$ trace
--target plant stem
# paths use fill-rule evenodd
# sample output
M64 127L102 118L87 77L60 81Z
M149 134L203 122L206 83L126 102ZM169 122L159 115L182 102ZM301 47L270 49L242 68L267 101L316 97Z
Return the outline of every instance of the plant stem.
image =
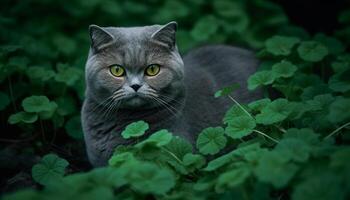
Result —
M276 143L279 143L279 141L273 138L262 132L257 130L253 130L253 132L255 132L264 136L268 138Z
M175 158L175 161L176 159L179 163L183 164L181 160L173 153L165 148L160 148L169 154L173 157Z
M323 139L325 140L329 138L338 132L342 129L350 125L350 122L347 123L341 126L332 132L327 136Z
M247 111L247 110L242 107L244 106L240 106L242 105L234 99L231 95L228 95L229 98L236 104L237 104L238 107L244 111L247 115L253 119L255 118Z
M15 112L17 112L17 108L15 103L14 100L13 91L12 86L12 82L10 76L8 76L9 89L10 93L11 102L14 108Z

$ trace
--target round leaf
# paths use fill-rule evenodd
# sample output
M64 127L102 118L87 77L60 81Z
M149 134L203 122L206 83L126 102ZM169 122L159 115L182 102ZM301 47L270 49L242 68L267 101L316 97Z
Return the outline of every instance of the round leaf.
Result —
M70 136L75 139L79 139L77 140L83 139L83 133L82 129L81 120L80 116L75 116L71 118L66 122L65 129L69 136Z
M128 139L132 137L137 137L142 136L145 132L145 131L149 129L149 124L143 121L137 121L139 122L134 122L128 125L125 129L121 134L122 135L124 139Z
M324 57L328 55L328 49L322 44L318 42L312 41L305 41L307 42L302 42L298 48L297 49L298 53L300 58L306 61L312 62L316 62L321 61Z
M35 181L43 185L48 185L51 181L55 181L60 178L63 177L66 168L69 164L66 160L61 158L54 154L47 154L49 155L45 155L39 163L33 166L32 171L32 176Z
M260 114L256 115L256 122L258 123L267 125L279 122L285 120L292 111L292 107L293 108L286 99L278 99L276 100L275 100L264 108L261 112Z
M45 111L49 111L53 108L51 107L49 99L45 96L32 96L25 98L22 102L22 106L25 111L28 112L36 113Z
M298 43L301 41L298 38L294 37L276 36L274 36L265 41L266 50L272 54L277 56L279 55L283 55L285 56L290 54L291 53L291 49Z
M276 78L280 77L287 78L293 76L296 71L297 71L297 67L295 65L288 61L282 61L278 63L277 63L272 66L272 72Z
M249 77L248 82L248 88L249 90L253 90L260 86L272 84L275 78L271 72L269 71L259 71Z
M225 130L225 133L229 136L235 139L239 139L252 133L253 129L255 128L256 124L254 119L248 116L240 116L242 117L237 117L232 120L228 125Z
M196 145L200 152L204 154L210 154L212 155L217 153L222 149L225 147L227 140L224 135L224 129L221 127L211 127L204 129L198 136Z
M21 112L14 114L13 114L9 117L8 122L11 124L16 124L20 122L27 123L33 123L38 120L38 115L35 113L28 113L21 111Z

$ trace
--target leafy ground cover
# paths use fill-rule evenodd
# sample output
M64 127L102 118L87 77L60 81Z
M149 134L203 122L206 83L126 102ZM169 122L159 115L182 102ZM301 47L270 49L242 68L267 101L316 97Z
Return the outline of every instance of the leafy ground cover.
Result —
M331 35L320 33L312 35L300 27L292 25L279 5L264 0L240 1L221 0L217 1L193 0L189 1L119 1L73 0L68 3L46 0L34 1L24 0L16 2L5 0L0 8L0 75L1 145L0 150L1 192L7 192L2 198L7 200L20 199L289 199L297 200L330 199L349 199L350 193L350 129L350 39L350 9L339 13L338 21L343 25ZM195 46L211 43L235 44L256 49L261 63L258 71L248 79L248 90L262 89L266 92L264 98L245 105L238 103L230 93L239 86L234 83L212 95L218 98L228 98L232 100L232 106L227 112L220 127L208 127L201 132L194 148L185 140L174 136L166 130L155 132L148 138L132 146L119 146L105 168L89 169L84 152L79 112L84 95L84 65L89 45L87 30L89 24L128 26L158 23L162 24L176 19L180 25L177 36L180 50L184 53ZM129 125L121 134L126 139L140 137L148 131L148 123L140 121ZM223 151L228 147L237 147L230 151ZM44 18L43 12L51 11ZM271 90L278 95L270 96Z

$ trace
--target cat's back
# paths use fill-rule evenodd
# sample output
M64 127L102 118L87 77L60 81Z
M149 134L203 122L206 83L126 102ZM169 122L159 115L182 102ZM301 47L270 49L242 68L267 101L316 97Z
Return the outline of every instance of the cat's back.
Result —
M226 86L237 83L241 86L232 95L238 102L246 103L261 98L262 95L261 91L248 91L247 86L247 81L250 75L256 71L258 65L258 61L255 57L253 52L245 49L224 45L213 45L211 46L205 46L193 50L184 56L186 93L187 93L185 112L189 121L197 126L197 131L209 126L213 126L220 125L225 112L234 103L227 98L215 98L214 93L218 90Z
M258 66L258 61L255 56L254 52L246 49L225 45L210 45L194 49L184 56L185 71L185 81L190 86L189 90L201 89L205 79L212 86L208 88L214 92L226 86L236 83L240 85L239 89L232 94L241 102L249 102L254 99L261 96L261 92L259 91L252 92L247 90L247 81L250 75L254 73Z

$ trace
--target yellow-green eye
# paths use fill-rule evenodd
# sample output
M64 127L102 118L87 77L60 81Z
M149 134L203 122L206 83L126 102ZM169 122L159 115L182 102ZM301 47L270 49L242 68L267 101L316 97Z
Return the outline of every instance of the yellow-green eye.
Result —
M113 75L117 77L121 77L122 76L126 73L125 72L124 68L118 65L112 65L114 66L110 66L110 71L112 74Z
M145 71L145 74L149 76L154 76L158 74L160 70L160 66L156 64L152 64L148 66Z

